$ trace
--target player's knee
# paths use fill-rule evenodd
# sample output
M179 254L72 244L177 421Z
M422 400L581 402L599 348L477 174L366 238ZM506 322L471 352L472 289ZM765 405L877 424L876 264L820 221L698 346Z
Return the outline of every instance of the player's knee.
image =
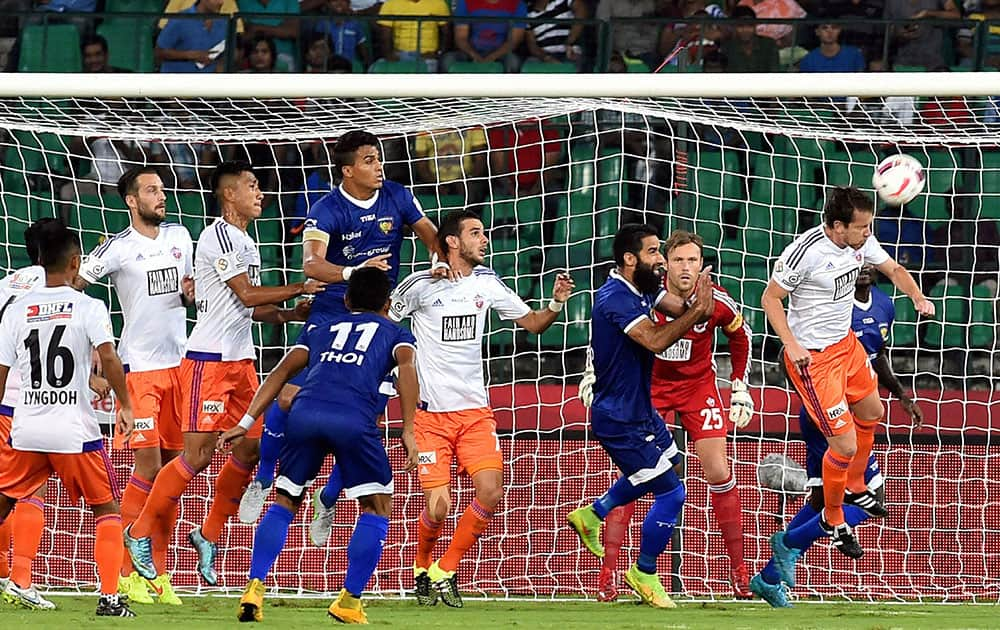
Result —
M260 458L260 444L259 440L249 439L244 439L237 444L232 450L232 456L238 461L249 468L254 467L258 462Z
M447 491L443 492L437 492L431 491L431 495L427 501L427 510L430 518L436 522L442 522L450 513L452 508L450 495Z
M285 385L280 391L277 399L277 403L280 409L286 413L290 410L292 403L300 388L293 385Z
M388 494L376 494L358 498L359 505L362 511L384 517L388 517L391 512L392 497Z
M719 484L729 480L731 475L729 466L727 461L724 457L721 461L708 461L702 462L706 481L710 484Z
M503 489L502 484L490 484L476 489L476 500L486 509L491 510L495 508L499 503L503 496Z
M275 504L280 506L296 514L303 501L304 495L303 493L298 496L293 496L283 491L279 488L276 493Z
M134 451L134 473L139 477L146 480L153 480L163 466L158 451L154 448L149 449L138 449Z
M190 449L185 449L183 456L185 462L196 471L200 472L205 469L210 465L214 452L214 446L210 447L206 446L200 446Z
M120 507L118 502L114 500L109 502L97 505L92 505L91 509L95 518L98 518L107 515L120 514Z

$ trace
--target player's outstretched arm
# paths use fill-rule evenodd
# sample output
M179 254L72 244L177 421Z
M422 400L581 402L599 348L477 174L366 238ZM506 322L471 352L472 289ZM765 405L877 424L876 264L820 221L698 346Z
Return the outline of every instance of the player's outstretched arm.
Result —
M693 303L677 318L665 324L657 326L650 318L645 318L628 330L628 334L631 339L645 348L655 353L662 352L672 345L686 333L693 326L704 319L714 308L714 300L712 283L709 275L710 267L705 269L700 273L695 289Z
M308 365L309 352L303 347L294 347L287 353L259 387L239 424L223 433L218 438L216 446L218 450L223 450L227 444L244 436L278 395L284 385Z
M553 297L546 308L532 311L515 321L518 325L534 334L540 334L547 330L559 316L571 294L575 285L569 274L562 273L557 275L553 287Z
M354 269L358 267L373 266L387 272L390 268L389 258L391 254L384 254L373 257L356 266L342 266L331 263L326 260L327 244L320 240L305 238L303 242L303 272L307 278L326 283L347 282Z
M127 439L130 435L134 427L134 421L130 396L127 388L124 369L113 343L107 342L95 347L103 368L103 375L113 390L118 402L117 421L117 433Z
M297 302L294 308L290 309L283 309L275 305L267 305L255 307L252 316L254 320L266 323L279 324L290 322L303 322L307 320L311 309L311 300L307 298Z
M924 416L922 411L916 403L907 393L901 382L895 374L884 346L878 353L872 363L873 368L877 375L879 383L885 386L890 393L898 399L911 419L915 428L922 428Z
M893 284L911 299L918 314L928 317L932 317L936 314L934 304L927 299L921 291L912 275L901 265L891 258L875 267L890 280Z
M411 226L414 232L428 250L431 263L431 273L434 278L448 278L452 280L458 280L459 274L450 269L446 261L447 256L440 251L437 236L437 229L433 222L425 217L416 222Z
M783 344L785 353L789 361L801 368L806 367L811 361L811 354L798 341L791 331L784 308L783 302L789 295L788 291L780 286L772 279L768 283L761 297L761 305L768 321Z
M396 349L395 355L398 365L397 388L399 395L403 421L402 442L407 454L407 463L406 472L415 469L418 463L418 451L415 439L414 426L414 419L417 403L419 399L419 385L414 360L415 353L412 347L406 346L401 346Z
M326 283L313 280L308 280L287 285L275 286L252 286L248 273L242 273L226 281L227 286L231 289L243 305L249 308L280 303L300 295L317 293L322 291Z

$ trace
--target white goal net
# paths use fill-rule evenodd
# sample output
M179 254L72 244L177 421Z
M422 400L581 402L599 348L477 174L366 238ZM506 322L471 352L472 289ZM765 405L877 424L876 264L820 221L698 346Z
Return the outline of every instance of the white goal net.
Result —
M753 331L751 388L761 413L730 442L742 500L748 566L758 571L769 556L768 537L801 506L802 497L759 488L755 468L766 455L779 452L805 463L797 425L799 404L777 368L778 341L766 324L759 302L773 260L797 233L817 224L828 187L851 184L870 192L873 165L899 150L917 158L927 170L926 192L902 209L878 206L875 233L936 303L939 319L919 322L908 300L880 282L896 299L897 319L888 341L894 369L925 411L928 428L916 432L894 400L874 448L887 476L888 520L859 527L866 556L855 564L821 544L807 554L796 592L826 599L1000 600L1000 486L995 358L1000 206L1000 122L990 97L794 97L794 84L770 97L615 96L614 84L600 97L357 97L365 84L355 82L350 98L330 98L332 76L318 96L161 98L66 96L23 97L17 88L4 89L0 104L0 265L5 272L27 264L22 233L31 220L60 215L81 232L86 251L128 224L128 214L112 186L122 170L136 164L158 165L168 188L168 219L184 223L195 239L216 210L206 185L213 166L223 159L250 159L265 191L264 213L249 229L262 251L264 285L301 277L300 226L306 209L330 187L329 146L343 132L362 128L380 136L386 177L410 186L433 220L454 208L480 211L491 235L490 265L531 305L545 304L555 272L569 270L578 288L563 316L543 336L532 335L494 319L484 351L505 459L507 492L492 526L459 568L461 589L490 596L570 597L594 593L599 566L565 526L565 513L602 493L615 476L606 455L587 434L587 415L575 396L588 342L591 298L610 268L612 234L625 221L648 221L665 235L675 228L693 229L703 237L717 279L741 305ZM707 489L693 454L687 468L688 498L675 542L659 567L683 598L729 598L728 559L708 507ZM91 517L52 481L35 584L57 588L87 588L95 582ZM308 543L308 503L294 523L269 585L291 593L326 593L340 587L346 565L346 546L357 508L344 501L329 546L319 550ZM389 594L410 590L420 496L416 478L399 473L388 545L370 589ZM213 490L203 474L185 496L167 568L182 589L201 590L184 537L204 516ZM253 528L231 520L224 531L218 566L226 589L243 588ZM256 326L261 372L266 373L297 333L292 327ZM426 251L410 236L403 248L401 276L428 265ZM753 80L729 77L730 93L763 93ZM857 93L879 94L879 76L856 77ZM724 394L729 352L720 336L717 359ZM631 560L638 552L638 518L621 553ZM108 285L90 289L111 304L120 330L120 309ZM470 484L457 480L455 503L461 509L471 498ZM122 482L131 468L128 452L112 453ZM604 77L578 77L592 95ZM255 77L241 84L246 94L268 80ZM401 470L401 450L392 439L391 460ZM209 95L212 85L199 82L190 91ZM315 83L287 92L308 94Z

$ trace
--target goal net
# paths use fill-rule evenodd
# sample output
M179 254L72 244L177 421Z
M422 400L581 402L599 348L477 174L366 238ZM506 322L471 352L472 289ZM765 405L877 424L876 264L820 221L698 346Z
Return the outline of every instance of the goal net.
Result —
M249 227L263 255L262 283L276 284L301 278L300 227L305 211L331 186L330 145L342 132L362 128L380 136L386 177L410 186L431 219L466 206L481 213L491 238L489 264L535 308L547 301L555 272L569 270L578 288L563 316L543 335L532 335L494 318L484 348L487 378L504 452L506 493L494 522L460 567L460 588L486 596L573 597L594 593L599 566L565 525L565 513L602 493L616 476L609 460L587 431L588 415L575 397L588 343L591 298L610 270L612 234L624 221L646 221L662 231L687 228L703 236L716 279L740 304L753 331L751 388L759 410L750 426L734 435L729 446L741 495L748 567L759 571L769 556L768 539L802 504L802 495L761 488L756 477L757 463L774 452L805 463L797 422L799 403L777 368L779 342L765 322L759 300L774 259L795 235L816 224L827 188L848 183L870 192L873 167L882 157L902 150L926 167L927 190L903 209L877 207L875 233L891 253L911 270L940 313L936 321L918 321L910 302L883 280L878 284L895 298L897 316L888 341L893 368L927 415L927 429L915 431L895 400L874 447L887 479L888 520L859 527L865 558L853 563L821 543L803 560L796 594L827 599L997 600L1000 596L1000 473L995 368L1000 156L997 109L989 97L951 97L952 93L980 93L921 75L908 75L909 88L884 87L889 79L867 74L823 84L838 97L796 96L816 92L804 79L673 77L676 93L638 97L651 84L604 77L559 78L567 92L588 97L517 96L520 85L497 78L495 96L393 96L390 84L315 82L290 83L283 97L265 78L227 77L221 87L184 76L186 98L150 96L167 77L135 77L114 85L101 78L74 97L61 90L21 97L38 77L13 79L0 97L0 267L7 271L27 264L22 230L39 216L61 216L81 232L86 251L128 224L128 214L112 186L122 170L136 164L157 164L168 187L168 219L185 224L195 239L217 210L206 186L212 167L224 158L252 160L265 193L263 216ZM677 434L687 459L688 500L673 544L659 566L681 597L729 599L728 564L698 463L683 435ZM96 581L91 516L52 480L35 582L43 587L88 590ZM289 593L329 593L341 587L356 505L342 500L329 546L318 550L308 542L308 501L294 523L268 585ZM388 595L409 591L421 499L416 478L399 472L387 549L369 589ZM205 516L220 461L193 483L184 499L167 567L182 590L203 592L185 536ZM254 527L231 520L224 531L218 563L224 589L243 588ZM254 331L264 375L298 331L259 324ZM428 266L426 251L410 235L404 243L400 275ZM389 413L389 453L396 470L402 470L397 414ZM728 349L720 336L716 357L723 396L728 401ZM638 553L639 518L622 548L622 571ZM453 483L458 514L472 497L470 483L460 478ZM111 304L120 331L121 311L111 288L101 283L90 290ZM455 76L442 78L439 94L463 94L468 86ZM122 483L130 474L130 453L111 453ZM398 93L426 94L409 82ZM446 545L455 523L451 517L440 545ZM938 88L940 96L906 97Z

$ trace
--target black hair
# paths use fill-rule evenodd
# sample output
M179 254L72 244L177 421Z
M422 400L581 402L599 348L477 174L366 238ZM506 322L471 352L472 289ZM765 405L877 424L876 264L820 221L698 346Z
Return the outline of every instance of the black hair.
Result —
M32 265L40 265L40 259L39 242L44 232L55 230L65 229L65 226L61 220L57 218L46 217L38 220L27 227L24 231L24 239L25 245L29 259Z
M873 202L870 197L855 187L834 187L827 196L823 211L825 225L832 228L835 221L841 221L845 226L850 224L855 210L860 212L869 213L874 212Z
M335 181L339 183L343 178L342 167L354 165L357 151L360 147L367 146L379 147L378 139L374 134L361 130L355 130L343 134L337 141L333 148L334 170Z
M387 274L383 271L374 267L357 267L351 274L346 294L347 301L352 310L360 311L381 312L388 300L391 289L391 284Z
M232 160L220 163L213 172L211 178L211 189L216 196L219 197L219 188L223 178L229 176L238 176L245 172L254 173L253 168L249 162L238 160Z
M649 236L654 236L659 237L659 233L656 228L648 224L628 223L621 226L615 235L613 243L613 254L615 262L619 267L624 266L624 255L629 252L639 258L642 247L642 240Z
M437 233L438 244L442 255L447 256L449 249L447 241L448 236L460 237L463 221L470 219L480 220L480 216L471 210L457 210L448 214L442 222Z
M732 11L730 17L735 19L739 18L746 19L755 19L757 16L755 12L751 7L743 5L738 5Z
M39 249L39 264L43 266L47 272L60 272L65 271L72 257L81 253L80 241L77 233L60 222L47 224L35 234Z
M277 49L275 41L272 37L264 35L258 35L253 38L246 50L247 56L253 53L259 43L265 43L269 49L271 57L270 65L268 70L272 72L275 68L277 60Z
M348 74L353 73L354 69L352 62L344 57L339 55L331 55L327 64L327 73L339 73Z
M96 44L100 45L103 52L108 54L108 44L106 39L100 35L93 34L91 35L87 35L82 38L80 42L80 47L81 53L88 47Z
M147 174L160 175L156 168L149 166L137 166L126 171L122 174L117 183L117 190L124 203L127 195L135 195L137 192L137 180L140 175Z

